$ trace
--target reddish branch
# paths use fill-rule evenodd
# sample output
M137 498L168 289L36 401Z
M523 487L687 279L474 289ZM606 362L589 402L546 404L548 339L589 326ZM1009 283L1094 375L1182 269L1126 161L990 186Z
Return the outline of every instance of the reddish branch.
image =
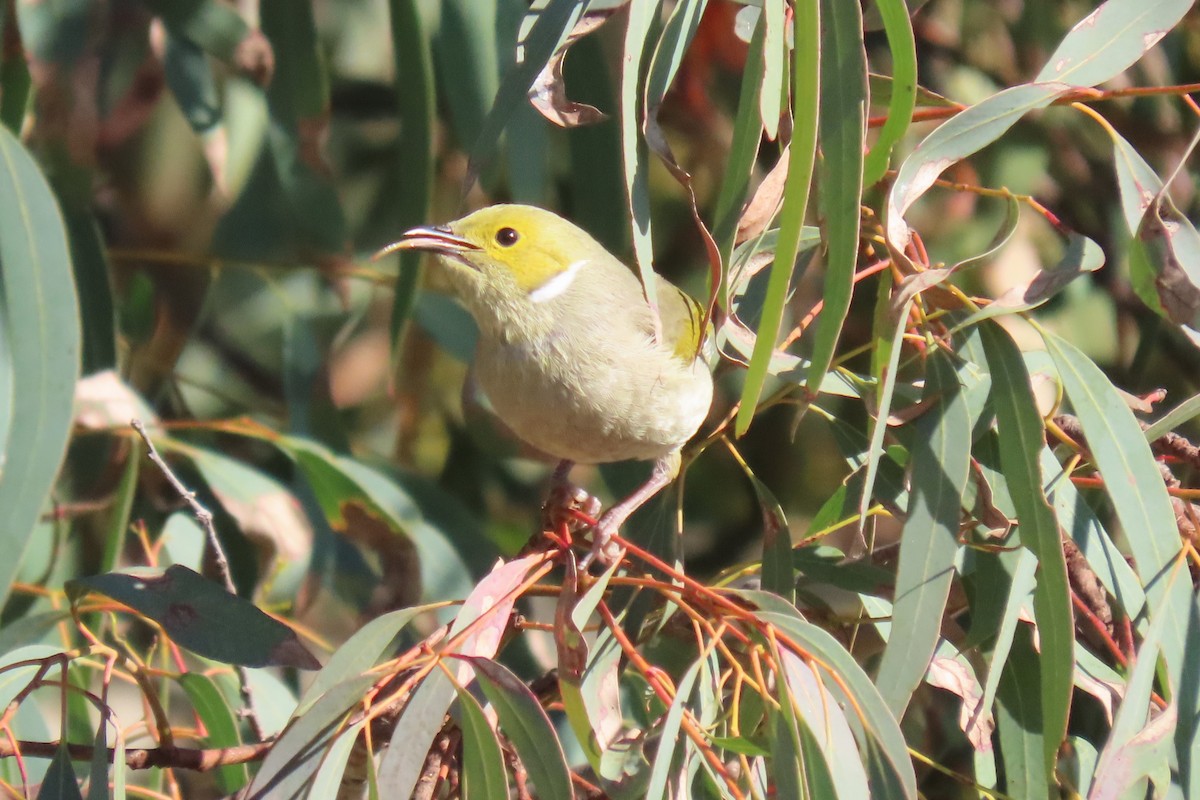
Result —
M1091 103L1123 97L1162 95L1181 95L1185 97L1191 93L1200 92L1200 84L1183 84L1157 87L1134 87L1112 90L1099 90L1088 88L1081 88L1058 97L1052 104L1057 105L1069 105L1076 102ZM955 103L947 106L916 108L911 117L913 122L927 121L951 118L966 110L967 106ZM887 115L868 118L868 126L872 128L882 127L887 122Z

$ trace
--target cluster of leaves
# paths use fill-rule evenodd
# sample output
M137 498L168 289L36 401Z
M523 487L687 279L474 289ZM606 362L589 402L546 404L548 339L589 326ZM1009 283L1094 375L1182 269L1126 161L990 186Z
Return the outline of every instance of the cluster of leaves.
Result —
M13 796L480 797L1042 797L1200 796L1200 615L1194 479L1200 453L1181 432L1200 411L1197 397L1156 415L1160 395L1122 392L1092 358L1126 370L1126 387L1189 389L1200 343L1200 235L1188 219L1188 160L1200 111L1177 76L1195 70L1189 1L1030 4L1011 20L989 3L964 2L957 51L945 30L954 3L826 0L519 0L363 3L335 22L337 5L165 0L45 3L7 0L0 18L0 541L9 557L0 561L0 781ZM674 277L707 295L721 361L715 410L687 454L675 515L644 513L621 537L627 555L598 576L576 570L572 539L590 520L527 535L538 486L516 461L496 459L496 429L434 408L472 353L470 320L419 286L417 255L402 255L397 273L354 266L370 246L452 208L465 190L468 203L504 198L557 206L649 275L670 262L708 265ZM806 500L787 469L804 449L826 478ZM1138 331L1136 354L1112 346L1097 313ZM1001 41L1035 43L1008 62L964 40ZM724 542L686 563L681 548L692 531ZM365 51L396 88L360 77ZM1068 167L1026 154L1056 142ZM615 495L631 477L617 468L602 474ZM993 79L984 89L953 85L962 74ZM780 446L790 425L805 445Z

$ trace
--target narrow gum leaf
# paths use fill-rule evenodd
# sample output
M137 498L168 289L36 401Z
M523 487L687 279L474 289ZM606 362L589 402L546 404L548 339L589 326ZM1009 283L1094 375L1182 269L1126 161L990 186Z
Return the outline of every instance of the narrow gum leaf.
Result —
M0 601L7 596L31 534L51 490L65 452L72 420L73 389L80 372L80 332L79 311L64 223L53 193L29 153L7 129L0 128L0 229L0 262L7 266L0 274L3 285L0 304L0 449L0 544L10 556L0 568Z
M821 166L818 201L826 242L823 308L817 319L810 369L806 386L810 393L817 393L831 363L850 304L859 248L868 84L866 55L862 35L862 17L860 4L831 0L822 0L822 20L820 120Z
M992 397L997 417L1001 464L1017 514L1018 530L1022 544L1036 555L1039 569L1033 604L1041 648L1040 717L1042 721L1043 769L1052 775L1060 743L1065 739L1069 712L1074 661L1074 624L1066 567L1057 519L1046 498L1040 460L1045 440L1044 427L1034 399L1027 371L1020 353L1008 335L992 323L981 328L988 366L992 374Z
M794 9L793 110L794 125L789 166L780 218L780 230L775 258L770 271L767 293L735 422L735 436L743 436L753 419L767 376L771 358L782 320L787 291L796 262L813 173L819 116L820 72L820 0L801 0Z
M918 421L911 459L912 488L901 541L891 633L875 682L893 714L900 719L914 691L922 680L937 645L944 610L954 573L962 497L968 477L972 421L950 357L939 350L929 358L926 397L935 403Z

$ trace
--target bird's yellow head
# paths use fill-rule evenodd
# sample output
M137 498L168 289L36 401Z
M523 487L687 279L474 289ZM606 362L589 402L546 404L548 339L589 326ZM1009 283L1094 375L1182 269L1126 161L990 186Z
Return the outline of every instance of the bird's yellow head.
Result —
M512 334L514 327L546 325L556 299L567 291L577 273L600 259L613 258L586 232L551 211L525 205L503 204L483 208L459 220L440 226L415 228L405 233L398 241L382 249L376 257L403 250L419 250L434 253L445 266L452 291L465 303L481 327Z

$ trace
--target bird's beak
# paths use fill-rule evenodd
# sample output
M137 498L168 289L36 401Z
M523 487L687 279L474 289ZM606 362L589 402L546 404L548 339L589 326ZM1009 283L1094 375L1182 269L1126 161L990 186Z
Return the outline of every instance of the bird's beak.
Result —
M438 226L434 227L418 227L405 232L399 240L381 249L374 255L373 261L398 251L409 250L428 251L448 255L456 255L469 251L480 250L479 246L454 234L447 226Z

